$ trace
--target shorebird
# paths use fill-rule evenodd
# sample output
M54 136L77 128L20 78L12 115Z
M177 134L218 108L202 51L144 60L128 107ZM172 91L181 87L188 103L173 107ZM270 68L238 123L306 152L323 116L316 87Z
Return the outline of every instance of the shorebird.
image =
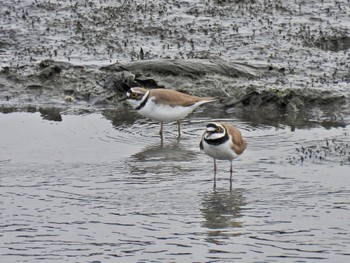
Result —
M206 129L204 133L200 142L200 149L204 151L206 154L214 159L214 186L215 184L217 167L216 160L230 160L230 185L232 181L232 161L239 155L243 153L247 146L247 144L243 138L240 131L232 125L227 123L220 123L212 122L207 124Z
M217 100L216 98L210 97L199 97L186 94L174 90L166 89L148 89L140 87L130 87L126 90L124 84L124 89L126 92L126 99L133 108L141 115L150 119L160 122L159 136L163 137L163 123L166 122L176 121L178 128L178 136L180 137L181 133L180 126L180 120L184 118L191 113L198 107L203 104Z

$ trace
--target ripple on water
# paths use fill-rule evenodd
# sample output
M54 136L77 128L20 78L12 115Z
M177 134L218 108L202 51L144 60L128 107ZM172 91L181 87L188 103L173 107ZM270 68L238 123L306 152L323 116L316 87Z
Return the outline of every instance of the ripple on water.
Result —
M287 127L261 127L250 128L247 124L232 120L240 128L248 143L247 151L234 162L233 186L229 187L229 163L224 161L218 162L217 187L213 188L212 159L199 151L199 141L208 118L184 120L182 138L176 139L176 124L167 124L163 143L158 136L158 124L139 119L133 124L110 129L103 117L80 116L84 122L72 127L70 120L78 124L79 118L63 118L63 122L71 129L62 129L60 125L39 126L45 128L48 135L61 133L56 138L58 148L64 135L71 136L81 127L89 130L81 133L86 143L78 143L82 150L77 158L63 158L72 148L61 148L57 161L26 159L22 161L18 158L0 162L2 177L0 196L4 205L0 205L3 220L1 224L3 242L1 258L7 261L69 261L79 259L90 261L113 262L148 261L205 262L209 261L228 262L245 260L252 262L278 262L315 261L320 259L347 262L349 255L349 210L349 167L331 162L290 165L285 159L297 149L319 142L324 142L326 138L341 138L345 141L344 130L316 128L291 132ZM93 151L95 146L100 148L95 160L91 161L84 151ZM124 138L128 137L127 144L135 143L137 147L124 153ZM35 141L39 151L48 140L44 139ZM119 139L106 139L107 135ZM21 118L22 123L30 125Z

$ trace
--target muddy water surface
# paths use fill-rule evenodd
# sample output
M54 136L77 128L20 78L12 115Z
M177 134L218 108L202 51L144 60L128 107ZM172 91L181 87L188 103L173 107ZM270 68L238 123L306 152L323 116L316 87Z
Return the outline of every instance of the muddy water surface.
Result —
M234 118L224 120L234 122L241 130L249 145L245 153L234 162L233 188L229 187L229 162L218 162L217 186L213 188L212 160L199 151L198 142L208 119L198 112L190 119L184 120L182 138L176 139L176 124L165 124L165 137L162 143L157 135L159 125L139 118L132 123L110 121L101 113L78 115L63 114L60 122L43 119L39 113L13 113L0 115L1 134L0 139L1 201L1 257L4 262L138 262L282 262L348 262L350 258L350 205L349 126L327 129L320 126L293 130L285 126L254 125ZM121 112L116 112L114 117L118 120Z

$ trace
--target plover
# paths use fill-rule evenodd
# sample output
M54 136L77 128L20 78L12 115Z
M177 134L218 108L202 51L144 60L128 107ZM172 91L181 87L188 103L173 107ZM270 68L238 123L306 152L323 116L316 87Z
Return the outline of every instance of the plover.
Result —
M220 123L212 122L207 124L206 129L204 133L200 142L200 149L204 151L206 154L214 159L214 181L216 178L216 173L217 169L216 160L230 160L230 183L232 179L232 160L236 158L239 155L243 153L247 146L247 144L243 138L240 131L236 128L230 124L226 123Z
M181 136L180 125L180 120L184 118L195 110L200 105L217 100L216 98L210 97L199 97L186 94L174 90L166 89L148 89L140 87L130 87L126 92L126 99L133 108L141 115L150 119L160 122L161 125L159 133L162 138L163 134L163 123L166 122L176 121L178 126L178 136Z

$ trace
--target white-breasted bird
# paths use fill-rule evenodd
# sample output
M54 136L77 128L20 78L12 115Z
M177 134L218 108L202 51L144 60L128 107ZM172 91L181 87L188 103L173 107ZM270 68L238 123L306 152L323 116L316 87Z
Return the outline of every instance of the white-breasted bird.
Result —
M230 160L230 183L232 179L232 161L239 155L243 153L247 146L247 144L242 137L241 132L237 128L230 124L226 123L211 122L207 124L206 129L204 133L200 142L200 149L204 151L206 154L214 159L214 181L216 178L216 173L217 169L216 160Z
M160 122L161 125L159 133L161 137L163 134L163 123L166 122L177 121L178 129L178 135L181 136L180 125L180 120L184 118L195 110L200 105L217 100L216 98L210 97L199 97L186 94L174 90L166 89L148 89L140 87L130 87L126 92L126 99L133 108L141 115L150 119Z

